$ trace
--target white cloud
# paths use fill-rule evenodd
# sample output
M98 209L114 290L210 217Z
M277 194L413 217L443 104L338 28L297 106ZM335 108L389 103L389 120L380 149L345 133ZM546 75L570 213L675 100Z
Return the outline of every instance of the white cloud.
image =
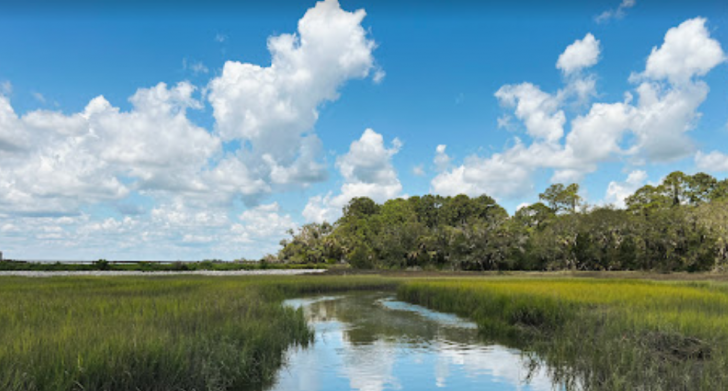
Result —
M629 129L634 110L628 103L615 103L609 104L595 103L586 115L579 116L572 121L572 129L566 139L564 154L571 161L570 168L588 172L596 170L596 163L608 160L613 156L626 153L620 148L620 143L626 130Z
M680 87L672 86L666 88L658 83L644 82L636 89L640 99L632 119L632 129L638 140L636 148L643 151L647 158L656 161L672 161L689 155L694 149L693 141L685 134L694 128L700 116L698 109L707 97L709 87L703 82L690 83Z
M598 62L600 53L600 41L596 40L593 34L589 33L581 40L577 40L566 48L564 52L559 56L556 67L561 70L564 74L568 75L593 66Z
M223 74L211 82L211 101L215 110L219 136L197 126L187 118L187 109L202 109L202 103L194 97L196 88L186 81L171 87L161 83L151 88L140 88L130 99L133 108L125 113L100 96L90 101L82 112L68 115L53 111L37 110L18 117L6 96L0 96L0 185L0 212L19 213L77 213L81 206L122 199L135 192L148 193L161 200L167 199L166 193L183 194L193 202L229 204L234 197L241 196L253 201L273 190L271 186L320 181L326 177L326 164L319 161L323 147L315 134L306 134L316 121L318 104L338 97L337 88L350 78L366 76L372 66L374 45L360 24L365 14L363 10L352 13L341 10L337 2L328 0L309 10L299 23L299 35L282 35L269 38L273 64L267 68L233 62L226 63ZM222 140L250 140L253 150L242 148L235 152L222 152ZM237 118L225 109L244 114L240 124L232 124ZM293 116L275 116L278 109Z
M606 193L605 201L610 204L612 204L619 208L625 208L625 199L633 194L637 190L645 184L647 180L647 175L645 171L639 170L635 170L630 173L627 178L626 181L622 182L611 181L608 186Z
M520 203L516 208L516 212L517 211L523 208L527 207L531 205L531 203L526 202L522 202L524 203Z
M286 235L288 230L294 229L298 226L296 225L289 214L282 215L280 205L276 202L273 203L261 205L243 212L239 217L240 222L233 225L231 229L233 240L237 242L248 243L263 247L267 253L272 253L276 251L280 240Z
M308 153L316 142L313 127L318 118L318 109L324 102L338 100L340 87L348 80L367 77L374 66L373 51L376 45L368 36L361 23L366 14L364 10L349 12L342 10L336 0L326 0L309 9L299 22L297 34L284 34L268 38L268 46L272 59L271 65L267 67L233 61L226 62L220 75L209 83L209 100L213 108L217 131L223 140L244 140L250 143L253 160L264 161L265 165L256 168L261 176L274 175L274 182L281 184L298 183L305 184L326 179L325 166L317 161L319 155ZM374 78L381 80L382 72Z
M649 60L682 47L674 43L692 39L705 49L693 48L699 57L713 58L702 67L680 66L661 73L651 68L631 80L642 80L635 89L638 99L635 104L633 94L627 92L623 102L592 104L588 112L572 120L570 130L562 143L566 118L562 108L568 96L593 95L593 78L570 79L565 89L549 95L530 83L507 85L498 90L496 96L505 107L514 109L516 118L523 122L532 141L529 145L517 139L515 145L489 157L471 156L460 166L438 175L431 182L433 191L445 194L464 193L474 195L484 192L497 197L509 197L521 194L530 188L532 174L540 169L554 169L553 182L578 182L587 174L595 171L600 163L612 160L627 159L650 162L674 161L690 154L695 148L687 133L694 128L700 117L699 108L706 98L709 88L704 82L692 78L704 75L724 57L719 44L706 33L703 19L693 19L669 31L661 48L653 51ZM587 85L580 94L574 80L581 80Z
M435 165L437 171L440 172L444 171L450 168L451 164L451 158L447 155L446 150L446 145L442 144L436 147L436 153L433 161Z
M676 27L669 29L665 36L664 42L660 48L654 47L647 61L646 69L642 75L656 80L665 79L676 85L682 85L687 83L695 76L702 76L719 64L725 61L726 57L718 41L710 37L710 34L705 25L707 20L703 18L696 18L685 21Z
M351 145L348 153L342 156L337 159L337 166L345 180L347 184L358 183L369 183L385 185L395 185L399 184L396 173L391 163L391 157L398 153L401 147L401 142L395 138L392 143L392 148L385 148L382 135L375 132L371 129L366 129L359 140L355 140Z
M123 111L101 96L92 99L82 111L69 114L41 109L18 116L10 102L11 85L5 82L0 101L0 215L3 219L3 249L24 249L28 253L53 257L60 247L72 248L76 257L122 257L129 252L151 258L183 259L248 250L254 255L272 248L293 224L290 215L279 213L277 204L257 205L266 194L326 179L322 142L313 131L321 104L338 99L340 89L348 80L366 77L375 69L372 55L375 45L361 24L365 11L345 12L335 0L320 2L300 19L297 33L274 36L267 41L273 60L268 68L228 60L221 73L206 86L203 95L189 82L141 88L130 98L131 108ZM342 198L364 193L378 197L402 191L390 162L379 166L356 161L354 152L340 163L341 171L351 169ZM203 129L188 118L188 111L204 108L199 95L210 97L216 121L214 130ZM237 220L228 216L237 199L242 199L250 207ZM204 64L184 61L183 65L195 73L207 73ZM399 149L399 142L378 156L388 159ZM105 217L122 210L135 210L121 218ZM58 217L74 219L72 223L62 225ZM219 34L215 41L224 42L228 37ZM360 142L371 143L369 132ZM385 72L377 68L379 81Z
M576 97L576 103L579 105L588 103L591 98L596 97L596 80L594 76L581 77L581 74L580 77L572 77L563 91L561 91L562 97L565 98L572 96Z
M453 195L464 194L471 196L478 196L484 193L497 198L511 197L526 192L531 189L530 178L532 168L520 158L526 150L521 143L501 154L494 154L488 158L473 156L466 159L462 165L451 170L440 174L433 179L431 183L432 191L438 194L455 196Z
M386 72L383 69L379 68L375 71L373 78L373 82L376 84L380 84L383 81L386 76Z
M528 133L531 137L545 140L549 142L557 142L563 135L563 127L566 120L564 112L559 109L560 101L553 96L544 92L538 87L530 83L524 83L516 85L506 85L500 88L495 94L501 104L507 107L515 107L515 116L522 121L526 127Z
M88 148L94 150L102 161L112 166L114 174L136 178L138 190L154 190L196 192L209 190L210 184L201 177L208 160L220 151L221 142L206 130L195 125L186 117L186 109L198 109L202 105L191 96L195 89L190 83L183 82L169 89L163 82L150 89L141 89L129 99L133 107L132 111L125 113L113 107L102 97L94 99L87 107L84 114L88 124Z
M167 229L214 227L225 227L228 223L227 213L222 209L213 207L205 209L192 207L183 197L178 196L154 208L150 213L151 219L155 222Z
M600 14L595 19L598 23L602 23L614 18L620 19L624 17L626 10L635 6L636 4L636 0L622 0L619 6L615 9L611 10L607 10Z
M394 155L398 153L402 145L398 139L394 139L390 148L385 147L382 135L375 132L371 129L366 129L359 140L353 141L348 152L337 159L336 165L344 179L340 194L334 197L330 194L314 196L310 199L303 212L304 218L308 221L320 222L325 221L333 222L341 213L342 208L352 199L356 197L368 197L379 203L401 195L402 187L391 160Z
M343 197L334 197L330 191L327 195L318 195L311 197L302 212L302 215L307 222L315 222L319 223L326 222L335 222L341 215L341 210L346 202L342 203Z
M8 98L0 95L0 158L12 153L29 148L29 135L23 130L23 126L17 115L12 107ZM8 170L7 165L3 169Z
M699 151L695 157L695 163L698 169L710 172L728 172L728 155L717 151L713 151L707 154Z

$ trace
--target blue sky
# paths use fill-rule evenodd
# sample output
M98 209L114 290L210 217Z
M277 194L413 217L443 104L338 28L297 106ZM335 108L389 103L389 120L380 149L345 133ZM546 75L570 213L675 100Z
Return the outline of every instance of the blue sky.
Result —
M352 196L369 196L381 202L389 198L430 193L492 195L511 212L524 204L537 202L539 192L553 182L579 182L587 203L620 205L625 195L677 169L723 177L728 170L728 75L728 7L720 1L668 2L637 0L582 2L508 2L397 3L329 0L321 3L287 2L254 6L227 2L181 2L173 8L160 2L77 2L61 7L50 2L0 7L0 84L0 248L8 257L30 259L181 259L258 257L275 249L287 230L310 221L333 220Z

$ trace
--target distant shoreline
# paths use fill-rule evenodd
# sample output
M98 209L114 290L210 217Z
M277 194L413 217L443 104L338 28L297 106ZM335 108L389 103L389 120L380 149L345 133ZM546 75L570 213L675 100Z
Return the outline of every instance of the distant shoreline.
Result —
M326 269L270 269L266 270L230 270L226 271L208 270L182 271L0 271L0 277L8 276L25 277L62 277L83 276L96 277L119 276L124 276L177 275L193 275L216 276L241 276L264 275L295 275L317 273L321 273L326 271Z
M52 264L56 263L67 264L92 264L99 259L87 260L68 260L46 259L3 259L6 261L25 263L33 263ZM162 264L185 263L190 263L201 262L201 260L109 260L107 261L111 264L126 264L149 263ZM231 260L214 260L217 262L227 262L232 263L237 261Z

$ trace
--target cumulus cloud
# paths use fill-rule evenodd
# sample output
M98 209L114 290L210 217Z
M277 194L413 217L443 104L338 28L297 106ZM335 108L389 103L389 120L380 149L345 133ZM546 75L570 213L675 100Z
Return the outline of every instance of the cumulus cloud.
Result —
M637 84L633 93L627 91L623 101L611 103L594 102L587 112L570 120L570 131L565 132L566 118L563 108L568 96L580 96L574 92L574 79L588 83L591 78L570 78L566 87L551 95L530 83L504 86L495 93L504 108L514 109L515 117L523 123L531 140L530 144L517 139L515 145L488 157L470 156L459 166L434 178L431 183L433 191L445 194L463 193L474 195L484 192L497 197L509 197L521 194L529 189L533 173L541 169L554 169L553 182L578 182L587 174L595 171L600 163L620 159L653 162L673 161L689 155L695 148L687 133L695 127L700 115L698 109L706 99L709 89L706 83L698 79L723 61L725 57L719 43L708 35L704 18L695 18L669 30L661 47L653 50L648 58L645 71L629 79ZM703 58L704 62L699 66L690 62L686 65L662 66L664 58L671 57L679 52L681 56ZM694 46L682 44L694 41ZM700 155L700 162L708 159ZM593 85L582 90L590 91Z
M26 150L30 145L29 135L24 130L21 122L11 105L8 97L4 96L0 96L0 157L7 156L12 152L18 152L22 150Z
M689 82L694 76L702 76L719 64L725 61L726 57L719 42L712 38L705 25L707 20L703 18L696 18L685 21L678 26L668 30L663 43L660 48L654 47L647 61L646 68L642 76L658 80L665 79L675 85L683 85Z
M303 211L304 218L308 221L320 222L325 221L333 222L340 216L342 208L352 199L356 197L368 197L380 203L401 195L402 187L392 163L392 157L399 152L402 145L398 139L394 139L390 148L385 147L383 136L370 129L366 129L359 140L352 142L349 151L337 159L336 165L344 179L340 194L334 196L330 193L326 195L318 195L311 198Z
M541 139L551 142L557 142L563 135L563 127L566 120L564 112L559 107L560 101L550 94L544 92L538 87L530 83L524 83L516 85L506 85L500 88L495 95L503 106L510 108L515 108L515 116L524 123L529 135L536 139Z
M561 70L564 74L568 75L581 70L595 65L598 61L600 53L600 41L596 40L592 34L588 33L582 40L577 40L566 48L564 52L559 57L557 61L556 67Z
M713 151L709 153L705 153L698 151L695 157L695 163L698 169L705 171L712 172L728 172L728 155L717 151Z
M189 204L184 197L174 197L158 204L146 215L99 218L84 213L74 216L55 217L51 216L40 217L12 216L6 218L0 228L3 238L3 248L8 256L17 256L19 249L32 248L23 252L39 258L62 259L97 259L101 257L112 259L133 259L140 256L148 260L202 259L211 258L233 259L243 256L253 258L275 250L288 229L297 227L290 215L283 212L277 203L264 204L245 210L237 216L232 216L228 208L212 206L205 208Z
M635 170L630 173L624 182L611 181L608 186L605 198L605 202L612 204L619 208L625 208L625 199L631 195L646 183L647 175L645 171L639 170Z
M442 173L434 178L431 183L432 191L438 194L454 196L460 194L465 194L471 196L477 196L483 194L488 194L498 198L515 196L530 189L529 179L530 175L530 170L528 166L521 165L514 156L521 153L522 149L514 148L503 154L495 154L488 158L482 158L475 156L468 157L463 164L447 172Z
M201 103L193 98L195 87L183 81L172 88L163 83L149 89L140 89L130 99L133 108L126 113L113 106L102 96L92 99L82 112L69 115L44 110L32 111L21 117L17 116L6 97L0 98L0 145L6 153L0 156L3 169L0 173L0 188L8 189L0 194L0 212L17 213L77 213L81 206L124 198L134 191L193 193L210 192L216 184L208 166L208 160L220 153L221 141L204 129L193 124L186 116L187 109L201 108ZM225 195L228 201L238 189Z
M278 245L278 241L285 236L288 230L294 229L298 226L293 220L289 214L281 214L281 209L279 203L275 202L274 203L261 205L243 212L239 217L240 222L233 225L231 231L234 241L260 246L264 246L265 252L274 253Z
M91 100L81 112L67 114L59 111L38 110L19 115L10 103L10 83L3 84L0 104L0 214L3 218L3 243L6 250L29 247L30 240L44 240L35 250L64 246L76 249L75 254L96 257L100 248L109 258L109 246L123 253L126 247L155 256L189 258L213 250L230 255L232 242L239 249L249 248L259 256L263 242L276 243L293 224L289 215L280 213L277 204L260 204L266 194L302 187L327 178L322 142L313 131L322 104L337 100L342 86L351 79L364 78L374 71L376 81L381 81L385 72L374 65L373 52L375 44L361 24L365 11L345 12L335 0L325 0L308 10L298 24L297 33L269 37L268 44L272 59L269 67L228 60L220 74L212 79L201 94L190 82L141 88L130 98L131 108L124 111L101 95ZM378 150L354 151L337 163L347 179L346 194L396 194L402 189L397 178L389 172L392 164L379 166L355 159L358 153L374 153ZM214 129L202 128L189 118L188 112L204 108L203 96L213 106ZM184 61L182 66L200 75L209 71L202 63ZM241 198L249 209L236 219L228 215ZM388 158L398 150L399 142L378 156ZM370 144L372 135L367 133L360 143ZM72 224L60 224L61 218L74 219ZM216 40L223 43L228 37L218 34ZM122 212L123 217L99 217ZM267 229L261 225L264 219L271 225ZM368 188L374 183L382 189Z
M298 31L294 34L283 34L269 38L268 46L272 59L269 67L234 61L225 62L221 75L209 82L209 98L216 121L216 128L223 140L244 140L251 144L252 161L261 161L266 164L256 168L262 176L272 175L275 182L280 184L317 182L326 179L325 165L317 161L320 156L310 151L319 143L312 129L319 116L318 109L324 102L338 100L340 87L348 80L367 77L374 67L373 52L375 45L361 24L366 14L364 10L349 12L342 10L336 0L325 0L308 10L298 24ZM381 81L384 74L380 68L375 74L375 82Z

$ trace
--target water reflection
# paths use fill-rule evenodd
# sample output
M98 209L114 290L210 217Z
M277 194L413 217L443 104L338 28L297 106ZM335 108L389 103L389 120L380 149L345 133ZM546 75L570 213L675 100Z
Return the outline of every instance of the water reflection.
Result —
M302 308L315 331L315 343L307 348L293 348L287 354L287 364L272 390L360 390L364 391L449 389L454 390L551 390L555 388L544 369L529 370L529 360L522 357L519 351L498 345L483 345L478 336L476 325L452 315L435 312L422 307L397 301L389 294L377 293L343 295L287 300L286 305Z

